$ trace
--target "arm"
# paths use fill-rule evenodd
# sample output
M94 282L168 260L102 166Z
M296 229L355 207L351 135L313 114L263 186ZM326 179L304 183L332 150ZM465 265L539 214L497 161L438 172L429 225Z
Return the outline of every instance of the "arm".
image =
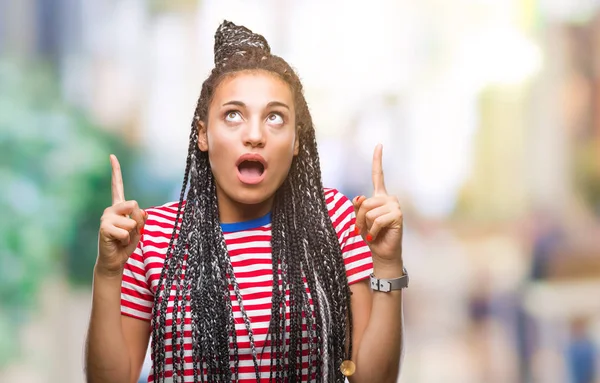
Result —
M131 278L131 263L138 262L141 255L140 239L147 216L135 201L125 201L120 166L116 157L111 156L112 173L112 196L113 204L105 210L101 220L98 245L98 255L94 272L91 314L85 349L85 364L86 382L91 383L119 383L136 382L148 343L149 333L149 322L122 317L121 312L122 291L135 291L135 280ZM125 279L129 280L127 287L122 285ZM143 288L143 281L139 283Z
M354 324L353 329L353 360L356 365L356 373L348 379L351 383L374 382L396 382L399 374L401 357L403 348L403 326L402 303L402 291L392 291L388 293L371 291L368 280L364 280L351 286L352 296L352 312ZM382 278L392 278L402 275L402 269L395 275L391 269L384 273L379 271L375 264L374 271L375 275Z
M121 278L103 276L96 272L94 276L92 306L90 322L87 336L85 362L86 378L88 383L121 383L136 382L139 376L149 341L149 322L121 315L120 301L121 297Z
M356 371L349 381L353 383L382 382L396 382L399 374L403 345L402 291L380 292L370 292L370 286L363 282L352 288L353 295L352 300L353 305L352 312L357 323L353 333L355 341L353 352ZM382 148L379 144L374 151L372 173L374 190L372 198L358 197L353 200L356 216L356 232L362 234L366 241L372 254L374 275L379 278L391 279L401 277L403 273L402 244L403 218L398 198L388 195L384 185L382 163Z
M139 380L141 371L148 347L150 336L150 323L144 320L137 319L126 315L122 315L122 327L127 347L129 351L130 361L130 383L135 383Z

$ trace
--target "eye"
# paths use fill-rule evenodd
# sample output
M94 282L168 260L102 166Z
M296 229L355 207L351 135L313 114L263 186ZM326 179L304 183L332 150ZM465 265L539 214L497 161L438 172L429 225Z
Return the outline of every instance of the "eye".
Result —
M280 125L284 123L283 117L278 113L272 113L267 117L269 122Z
M233 110L225 113L225 120L231 122L240 122L241 120L241 114L237 111Z

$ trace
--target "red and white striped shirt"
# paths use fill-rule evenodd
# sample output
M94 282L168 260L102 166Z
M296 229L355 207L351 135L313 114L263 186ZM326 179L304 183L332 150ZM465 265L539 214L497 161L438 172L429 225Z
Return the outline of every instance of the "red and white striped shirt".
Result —
M264 356L259 361L261 381L268 382L270 371L270 354L266 345L264 353L258 351L263 349L270 319L272 290L271 235L270 214L260 218L245 222L221 225L233 268L242 296L243 305L251 323L257 354ZM148 214L143 237L125 265L121 293L121 314L147 321L151 321L154 298L175 221L178 202L174 202L146 210ZM324 189L328 211L339 240L345 264L349 284L355 283L368 277L372 271L372 261L369 249L362 237L354 233L355 217L353 205L345 196L335 189ZM233 288L230 286L237 336L239 361L240 383L256 382L254 367L248 335ZM167 309L167 327L165 331L165 343L167 347L165 373L168 381L172 381L172 354L170 346L171 338L172 300ZM191 337L184 337L185 361L184 382L193 382L193 366L191 362ZM187 305L184 334L191 334L189 304ZM153 382L153 375L151 371L147 382ZM308 380L305 374L303 381ZM303 365L307 367L307 359Z

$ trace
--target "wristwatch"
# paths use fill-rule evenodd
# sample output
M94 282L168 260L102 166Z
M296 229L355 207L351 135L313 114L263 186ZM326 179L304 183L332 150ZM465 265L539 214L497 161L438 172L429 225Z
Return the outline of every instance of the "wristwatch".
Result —
M408 287L409 279L406 269L407 268L403 268L403 273L404 275L398 278L390 279L379 279L374 276L374 274L370 274L370 281L372 291L389 292L395 290L400 290L404 288Z

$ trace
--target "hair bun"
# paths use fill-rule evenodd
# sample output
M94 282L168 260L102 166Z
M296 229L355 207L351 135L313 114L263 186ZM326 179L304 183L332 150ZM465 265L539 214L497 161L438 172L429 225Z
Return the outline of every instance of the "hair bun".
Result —
M248 48L258 48L264 50L266 54L270 54L270 47L267 41L262 35L254 33L246 27L237 25L232 22L225 20L218 28L215 34L214 55L215 66L224 65L228 58L236 54L244 54Z

